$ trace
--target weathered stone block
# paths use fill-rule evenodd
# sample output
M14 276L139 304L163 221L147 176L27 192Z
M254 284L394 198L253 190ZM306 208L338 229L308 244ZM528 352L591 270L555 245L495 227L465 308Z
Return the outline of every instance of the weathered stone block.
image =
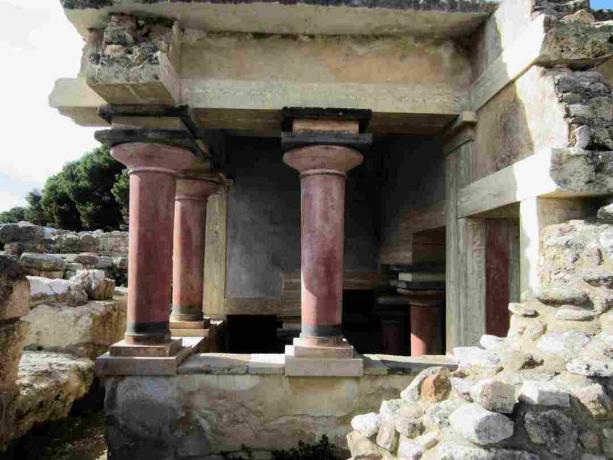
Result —
M380 418L378 414L374 413L369 413L367 414L359 415L354 417L351 421L351 427L361 435L368 439L373 436L378 432L380 425Z
M450 424L454 431L463 436L470 441L475 443L484 445L497 443L512 436L514 431L514 426L513 421L503 415L489 411L476 404L466 404L454 411L449 418Z
M19 264L7 256L0 256L0 321L19 318L27 314L29 310L30 286L23 270Z
M2 350L2 358L0 361L0 389L13 387L17 379L18 367L21 357L27 330L27 323L20 321L14 322L0 323L0 350Z
M85 290L81 284L67 280L51 279L40 277L29 276L28 279L31 289L31 305L37 305L43 303L53 305L57 304L59 305L76 306L85 304L88 300L88 296Z
M546 382L528 380L524 380L518 396L519 400L522 402L533 405L551 406L570 407L570 396L568 392L561 389L556 385Z
M125 303L117 301L95 301L76 307L62 305L54 306L43 304L36 306L24 319L30 324L25 345L28 349L67 352L93 359L107 351L110 345L122 339L126 328L126 308Z
M390 452L394 452L397 448L399 435L395 428L395 426L392 422L384 422L381 423L376 439L376 444L382 448Z
M537 444L543 445L550 451L555 454L561 454L568 455L576 449L578 438L576 426L570 418L560 411L554 410L540 412L527 412L524 418L524 425L531 441Z
M106 272L102 270L97 270L79 270L76 274L70 281L80 283L87 293L89 299L96 300L107 300L113 298L115 287L115 281L106 277Z
M515 394L515 390L514 386L491 378L482 380L473 386L470 392L472 400L480 405L484 408L491 411L511 414L517 401Z

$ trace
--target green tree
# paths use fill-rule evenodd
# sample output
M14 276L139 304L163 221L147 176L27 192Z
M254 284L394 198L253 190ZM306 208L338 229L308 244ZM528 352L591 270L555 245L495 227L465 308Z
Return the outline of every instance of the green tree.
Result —
M22 207L14 207L5 212L0 213L0 224L7 223L16 223L25 220L25 214L26 208Z
M33 190L26 195L26 200L28 204L24 214L25 220L31 223L39 225L46 225L48 220L47 216L41 203L42 195L40 191L36 190Z
M112 189L112 193L115 199L121 208L121 213L125 224L128 224L129 212L129 177L127 168L123 169L121 173L117 175L115 184L114 184Z
M68 194L75 204L80 217L81 224L84 229L116 229L122 221L121 206L117 201L112 191L118 176L125 167L111 157L108 147L102 146L86 154L68 170L65 179Z
M74 175L73 171L76 166L76 161L65 165L61 172L47 179L42 194L40 203L45 212L49 224L57 228L78 231L82 230L82 224L78 210L68 191L70 181Z

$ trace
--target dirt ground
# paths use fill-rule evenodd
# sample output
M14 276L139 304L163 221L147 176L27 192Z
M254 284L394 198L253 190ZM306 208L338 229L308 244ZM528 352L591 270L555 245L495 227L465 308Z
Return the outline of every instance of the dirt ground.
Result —
M0 460L107 460L107 448L104 436L104 415L102 407L103 393L96 387L91 393L74 406L68 418L35 427L22 438L12 444L6 452L0 454Z

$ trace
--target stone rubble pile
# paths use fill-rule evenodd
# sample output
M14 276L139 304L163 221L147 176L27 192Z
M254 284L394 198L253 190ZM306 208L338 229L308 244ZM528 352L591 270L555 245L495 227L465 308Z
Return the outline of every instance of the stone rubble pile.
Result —
M379 412L355 416L351 423L353 430L347 437L353 460L400 459L476 460L535 459L601 460L613 459L613 256L613 229L610 204L599 209L597 219L572 221L547 227L542 233L540 270L542 287L523 296L522 302L510 304L511 326L507 337L482 336L479 346L459 347L452 350L459 366L455 371L440 367L429 368L418 375L396 400L382 402Z
M28 275L57 279L69 279L76 275L79 270L89 270L93 269L104 270L108 278L114 279L118 285L125 285L127 281L128 257L128 233L116 231L112 232L104 232L99 230L91 232L72 232L34 225L24 222L14 224L0 224L0 243L4 244L4 252L11 256L17 257Z
M30 286L23 267L9 256L0 255L0 349L3 355L0 364L0 452L4 449L10 441L24 434L35 424L65 417L76 400L84 396L90 388L93 378L93 362L88 359L77 358L67 354L57 353L22 351L28 340L30 300ZM53 282L64 280L48 280Z

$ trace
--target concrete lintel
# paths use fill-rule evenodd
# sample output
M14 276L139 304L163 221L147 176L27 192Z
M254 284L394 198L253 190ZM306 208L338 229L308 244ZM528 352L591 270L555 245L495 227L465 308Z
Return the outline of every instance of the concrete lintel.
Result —
M194 80L186 79L181 82L182 92L181 103L190 106L193 114L201 126L211 129L223 129L269 131L277 135L281 132L282 121L281 110L287 106L304 106L315 107L334 106L352 109L367 109L373 111L370 131L387 133L437 134L468 106L468 99L460 89L438 85L392 85L384 84L277 82L225 80ZM92 90L83 79L59 79L50 97L50 105L71 118L78 124L86 126L108 126L107 121L98 116L98 108L108 103Z
M473 216L533 197L575 197L598 196L611 193L610 177L598 177L600 167L593 162L594 156L602 156L602 162L610 165L610 156L607 152L580 154L573 153L566 149L547 149L517 162L512 165L472 183L459 190L458 203L458 218Z
M256 2L244 0L231 2L216 0L184 0L169 2L165 0L124 0L120 2L108 0L62 0L66 15L82 36L86 37L89 29L103 27L108 13L115 12L163 17L179 20L182 26L208 31L258 33L349 35L394 35L399 34L450 38L470 35L494 10L499 2L492 0L462 0L451 2L440 0L424 2L419 0L346 0L327 1L315 0L263 0Z

